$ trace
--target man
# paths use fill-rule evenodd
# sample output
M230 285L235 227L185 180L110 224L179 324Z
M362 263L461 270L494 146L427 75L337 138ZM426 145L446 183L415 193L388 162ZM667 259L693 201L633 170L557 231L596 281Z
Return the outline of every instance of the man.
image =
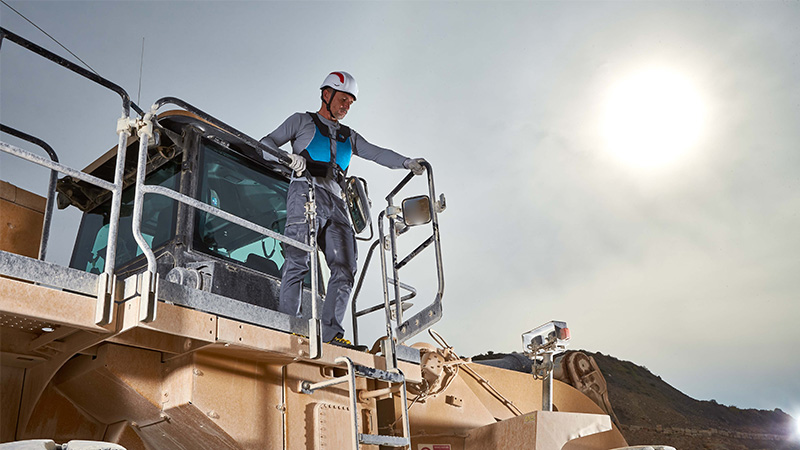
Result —
M369 143L358 133L339 122L345 117L358 95L358 87L353 77L347 72L331 72L320 85L322 103L318 112L296 113L291 116L273 132L261 139L262 143L272 148L277 148L291 141L292 149L290 167L293 173L287 196L287 220L284 234L288 237L303 242L308 242L309 227L306 222L305 209L308 193L307 178L301 175L308 169L314 183L318 226L318 243L324 254L331 273L321 317L323 342L348 345L342 324L356 273L356 243L341 187L352 156L358 156L392 169L406 168L421 176L424 170L418 161ZM298 315L301 301L303 279L309 270L309 253L288 245L284 245L285 261L283 266L279 311L287 314Z

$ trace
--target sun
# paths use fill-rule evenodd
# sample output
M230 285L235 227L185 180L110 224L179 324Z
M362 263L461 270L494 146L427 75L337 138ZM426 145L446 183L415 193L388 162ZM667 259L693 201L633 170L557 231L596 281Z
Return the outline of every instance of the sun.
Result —
M795 420L795 428L796 426L795 435L795 440L800 443L800 416L796 412L794 417L798 417Z
M702 128L704 115L703 103L696 90L687 79L672 71L661 69L648 69L635 74L621 81L610 90L607 100L603 128L608 150L617 158L627 164L639 168L656 168L677 162L696 144Z

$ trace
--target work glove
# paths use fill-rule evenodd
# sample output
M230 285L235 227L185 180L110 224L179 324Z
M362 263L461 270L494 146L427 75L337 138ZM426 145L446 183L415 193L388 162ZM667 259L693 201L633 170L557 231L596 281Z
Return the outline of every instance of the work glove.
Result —
M422 175L425 169L420 163L421 159L415 159L409 158L403 163L404 167L412 171L416 175Z
M306 159L299 155L294 154L290 154L291 159L291 163L289 164L289 168L296 172L298 177L302 175L306 168Z

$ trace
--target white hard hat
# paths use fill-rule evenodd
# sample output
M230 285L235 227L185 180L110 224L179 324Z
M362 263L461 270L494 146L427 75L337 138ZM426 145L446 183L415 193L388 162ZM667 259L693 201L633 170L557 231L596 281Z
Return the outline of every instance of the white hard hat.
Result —
M356 81L349 73L342 71L329 73L320 87L320 89L327 87L331 87L332 89L350 94L355 98L358 96L358 87Z

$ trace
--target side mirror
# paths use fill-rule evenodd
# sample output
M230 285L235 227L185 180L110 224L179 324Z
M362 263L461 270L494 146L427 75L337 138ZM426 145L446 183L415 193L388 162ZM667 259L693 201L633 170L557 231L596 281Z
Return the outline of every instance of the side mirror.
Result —
M369 199L366 187L366 183L362 178L354 177L350 177L346 179L345 192L346 200L351 218L356 234L360 233L369 225L371 220L370 215L370 207L371 203Z
M424 195L422 196L410 197L402 201L402 214L406 225L409 226L421 225L429 223L432 219L431 204L429 197Z

